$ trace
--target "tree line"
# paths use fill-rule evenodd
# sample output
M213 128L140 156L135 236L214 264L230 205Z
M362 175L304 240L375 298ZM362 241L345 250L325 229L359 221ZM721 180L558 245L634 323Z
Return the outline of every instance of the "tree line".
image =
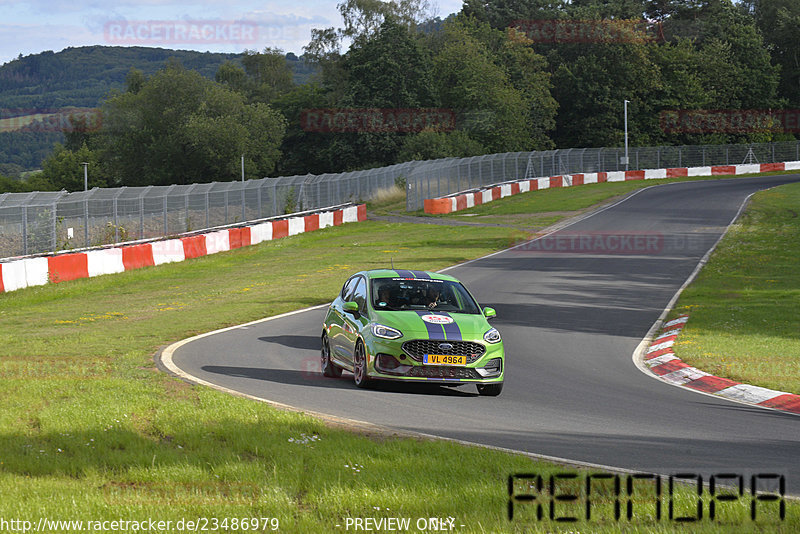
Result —
M79 189L83 183L81 162L90 162L90 186L161 185L238 179L243 154L247 178L356 170L411 160L554 148L620 146L623 141L623 101L628 100L630 143L636 145L762 142L794 139L793 134L772 126L741 131L695 131L664 127L664 117L675 110L774 110L800 106L800 4L794 0L600 0L465 0L461 12L443 20L430 17L423 0L345 0L339 5L343 27L315 29L302 57L316 71L307 83L296 84L281 50L245 51L240 60L223 62L212 81L174 61L150 76L131 69L124 90L111 94L102 105L102 126L94 132L76 127L43 163L43 172L31 178L40 187ZM420 110L451 111L453 121L420 128L374 128L369 117L353 117L356 110ZM351 124L318 128L306 120L310 109L347 117Z

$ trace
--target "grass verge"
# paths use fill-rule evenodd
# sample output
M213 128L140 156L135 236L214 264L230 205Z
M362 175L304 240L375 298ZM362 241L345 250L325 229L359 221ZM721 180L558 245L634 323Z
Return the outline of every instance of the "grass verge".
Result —
M800 254L800 184L791 184L755 194L742 217L733 225L695 281L683 293L671 314L690 313L690 320L674 347L676 353L682 360L707 372L741 382L793 393L800 394Z
M418 519L454 517L457 532L547 532L565 530L668 532L683 526L666 518L667 497L662 495L663 516L655 519L654 496L643 490L631 521L621 520L614 520L614 484L594 486L594 519L570 525L536 518L536 506L518 504L514 522L506 517L508 475L532 471L544 477L578 471L514 455L451 443L354 434L329 427L312 418L181 382L155 370L151 356L159 347L194 334L328 301L349 273L390 263L434 270L503 248L514 238L509 228L453 227L367 222L311 233L176 264L2 294L0 302L0 518L21 520L170 521L175 532L179 521L195 521L200 531L271 531L275 523L261 520L255 529L241 518L275 518L280 532L346 532L347 518L410 517L413 531L433 530L431 522L417 523ZM800 530L800 510L790 503L784 523L772 511L751 522L748 499L719 505L717 520L699 523L700 532ZM676 489L675 515L692 515L697 500L688 489ZM557 516L584 515L585 498L571 504L558 502ZM544 518L549 514L546 488L539 496L544 502ZM68 532L75 529L50 525L45 531ZM588 475L581 473L574 488L579 492ZM517 486L515 493L531 491Z

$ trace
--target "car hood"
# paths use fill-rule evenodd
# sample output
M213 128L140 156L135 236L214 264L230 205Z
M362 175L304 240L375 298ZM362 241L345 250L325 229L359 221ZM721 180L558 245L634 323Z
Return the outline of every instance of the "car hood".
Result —
M455 340L463 339L482 340L484 333L491 328L483 314L471 314L430 311L376 311L375 316L378 323L400 330L403 334L403 339L425 338Z

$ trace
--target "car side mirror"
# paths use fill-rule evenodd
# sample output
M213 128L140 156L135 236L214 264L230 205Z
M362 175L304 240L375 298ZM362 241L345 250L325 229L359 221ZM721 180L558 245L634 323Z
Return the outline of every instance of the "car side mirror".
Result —
M348 301L343 304L343 310L348 313L355 314L359 312L359 306L357 302L353 301Z
M485 307L483 310L484 316L488 319L496 317L496 310L493 308L489 307Z

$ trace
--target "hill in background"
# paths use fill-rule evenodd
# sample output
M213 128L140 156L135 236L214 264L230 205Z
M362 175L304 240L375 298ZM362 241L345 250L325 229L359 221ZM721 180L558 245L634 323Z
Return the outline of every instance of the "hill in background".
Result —
M149 76L160 70L171 57L177 59L185 68L196 71L205 77L213 79L220 65L227 61L240 62L242 55L143 47L99 46L69 47L57 53L50 51L20 57L0 66L0 119L10 116L33 114L69 107L85 108L98 106L111 90L124 90L126 76L132 67ZM63 141L63 135L57 132L14 132L0 128L0 174L18 174L21 170L37 168L45 156L51 152L54 143ZM294 82L300 84L306 82L313 72L303 60L292 53L287 53L287 61L294 74Z
M242 55L142 47L96 46L65 48L57 53L49 51L17 58L0 66L0 109L58 108L67 106L90 107L98 105L111 89L123 89L126 75L132 67L149 76L162 67L169 58L176 58L185 68L196 71L205 77L212 79L220 65L226 61L239 61ZM289 52L286 59L295 74L295 83L304 83L312 72L300 58Z

